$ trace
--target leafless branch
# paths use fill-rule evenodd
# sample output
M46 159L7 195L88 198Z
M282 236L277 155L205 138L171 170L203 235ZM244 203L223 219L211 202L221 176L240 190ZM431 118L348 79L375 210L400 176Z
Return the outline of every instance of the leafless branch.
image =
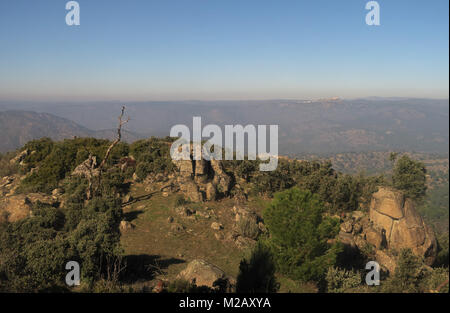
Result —
M111 144L108 148L105 155L104 159L102 161L99 166L99 167L100 172L105 165L109 157L112 150L121 140L122 135L121 132L122 126L129 122L129 118L128 116L126 120L123 120L124 113L125 109L125 106L122 106L121 114L119 116L118 121L119 119L119 124L117 130L117 137Z
M117 137L111 144L108 148L103 159L98 168L98 181L97 185L95 189L95 193L97 191L101 184L102 175L102 171L106 164L110 156L112 149L121 141L122 135L121 130L122 132L122 126L129 122L129 117L126 118L126 120L123 120L125 110L125 106L122 106L121 114L119 115L118 120L119 121L117 131Z

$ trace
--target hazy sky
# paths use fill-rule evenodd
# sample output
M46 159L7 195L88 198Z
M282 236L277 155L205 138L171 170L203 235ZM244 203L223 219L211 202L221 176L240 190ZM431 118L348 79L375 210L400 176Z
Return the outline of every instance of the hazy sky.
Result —
M366 26L365 21L365 0L291 0L130 0L126 1L80 0L81 26L66 26L65 0L0 0L0 100L102 100L221 99L308 98L332 97L394 96L448 98L449 70L449 0L380 0L381 14L381 26Z

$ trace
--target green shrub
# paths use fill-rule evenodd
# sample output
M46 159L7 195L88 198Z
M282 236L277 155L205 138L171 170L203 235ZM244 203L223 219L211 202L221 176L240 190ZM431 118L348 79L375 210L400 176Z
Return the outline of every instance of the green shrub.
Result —
M79 194L68 195L66 205L62 208L55 208L38 202L33 209L33 216L16 222L0 225L0 291L9 292L17 292L62 291L67 290L65 283L65 264L69 261L76 261L80 263L82 278L82 282L89 285L99 280L107 278L108 268L113 265L109 262L122 253L119 244L120 237L119 224L122 219L122 212L119 199L105 196L94 198L87 203L83 200L80 202ZM67 185L68 190L82 190L84 181L78 178Z
M327 285L327 291L331 293L342 293L348 291L361 285L362 280L361 278L361 274L355 271L351 271L343 269L340 269L336 267L332 266L328 270L326 277Z
M338 253L342 252L342 247L337 244L329 245L326 241L336 236L339 231L339 221L329 218L323 219L324 206L317 196L308 191L303 191L297 188L293 188L276 194L270 205L264 212L264 220L269 231L270 235L268 242L275 256L276 263L280 272L287 275L291 278L306 281L322 282L329 267L335 264Z
M170 156L170 142L167 138L163 139L153 138L136 141L130 145L130 154L137 160L136 174L140 181L144 179L151 173L155 174L160 173L167 173L174 170L174 165Z
M194 290L196 286L187 280L181 279L177 279L170 282L166 290L170 293L192 293Z
M394 274L385 281L382 285L382 291L392 293L416 293L424 291L424 283L425 279L429 274L428 270L424 266L423 261L409 249L403 249L399 252L397 266Z
M68 139L61 142L53 142L49 139L42 139L30 142L25 145L24 149L28 149L31 153L24 159L25 165L24 171L28 172L32 168L37 168L38 170L29 175L22 181L18 191L23 193L32 192L38 192L51 193L51 191L59 186L60 182L70 174L75 168L78 165L87 159L90 153L96 156L98 165L100 163L105 154L108 147L111 143L110 141L91 138L77 138L75 139ZM112 151L108 163L110 166L116 163L122 157L128 155L128 145L125 143L119 143Z
M417 200L421 199L425 196L427 188L426 183L426 170L425 165L421 162L413 160L406 155L405 155L398 159L395 165L392 178L393 182L393 186L398 189L404 191L406 196Z
M19 172L19 166L10 162L14 155L13 153L1 154L0 152L0 178L6 176L14 175L15 174Z
M433 292L448 293L449 291L449 270L450 269L441 267L442 268L434 268L433 270L428 276L425 281L426 288L428 292Z

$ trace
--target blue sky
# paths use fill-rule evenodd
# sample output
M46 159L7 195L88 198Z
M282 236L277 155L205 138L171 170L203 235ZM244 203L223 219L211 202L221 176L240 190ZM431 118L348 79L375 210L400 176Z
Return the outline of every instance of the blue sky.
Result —
M79 0L81 11L81 25L69 27L65 23L65 0L0 0L0 100L134 100L316 98L336 96L348 98L371 96L388 96L448 98L449 70L449 2L445 0L380 0L381 26L366 26L365 21L365 0L311 0L307 1L295 0L131 0L127 1Z

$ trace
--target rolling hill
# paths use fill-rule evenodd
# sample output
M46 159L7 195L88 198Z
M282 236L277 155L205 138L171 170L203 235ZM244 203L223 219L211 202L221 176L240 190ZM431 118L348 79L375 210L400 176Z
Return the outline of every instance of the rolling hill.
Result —
M39 113L28 111L6 111L0 113L0 152L5 152L14 150L24 145L28 141L44 137L48 137L58 141L66 138L81 137L92 137L110 139L115 137L115 133L114 129L93 131L70 120L47 113ZM125 131L123 135L125 141L133 141L139 139L141 136Z

